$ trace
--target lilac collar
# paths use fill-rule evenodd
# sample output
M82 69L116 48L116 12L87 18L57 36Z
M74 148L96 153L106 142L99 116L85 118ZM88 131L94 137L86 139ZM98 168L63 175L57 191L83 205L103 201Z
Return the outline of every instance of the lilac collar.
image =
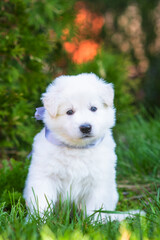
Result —
M59 146L71 148L80 149L86 149L94 147L101 143L104 138L104 137L101 138L85 146L74 146L66 144L57 139L53 132L51 131L45 126L45 136L48 141L53 144ZM35 117L38 120L43 120L45 109L44 107L38 107L40 108L36 108Z

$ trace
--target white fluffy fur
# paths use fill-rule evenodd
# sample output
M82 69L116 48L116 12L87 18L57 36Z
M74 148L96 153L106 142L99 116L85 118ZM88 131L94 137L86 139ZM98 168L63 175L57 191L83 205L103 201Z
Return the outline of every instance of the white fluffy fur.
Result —
M118 199L116 180L116 164L115 143L112 136L112 128L115 123L115 110L113 106L113 101L114 93L112 84L108 84L94 74L90 74L82 74L75 76L63 76L59 77L48 87L46 93L42 94L42 99L45 109L44 123L55 135L57 139L66 144L72 146L71 148L66 146L58 146L51 143L45 138L44 129L39 133L34 138L32 159L24 191L24 197L29 208L33 212L33 207L37 208L35 196L38 198L38 207L42 213L48 206L47 200L55 204L60 195L63 201L70 195L72 201L82 206L86 206L87 214L90 215L93 211L103 207L103 210L115 210ZM88 123L92 125L92 137L87 138L83 138L82 134L79 128L83 123ZM104 138L100 143L91 148L76 148L86 146L97 139ZM67 115L66 112L71 109L74 111L74 115ZM97 111L93 112L90 110L91 106L97 107ZM122 216L119 217L112 216L121 220ZM35 197L33 193L34 189Z

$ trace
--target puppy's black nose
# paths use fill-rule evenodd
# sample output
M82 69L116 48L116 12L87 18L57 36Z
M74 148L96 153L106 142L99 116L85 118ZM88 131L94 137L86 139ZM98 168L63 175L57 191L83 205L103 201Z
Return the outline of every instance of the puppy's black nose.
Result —
M80 126L80 131L85 134L89 134L91 132L92 128L92 126L90 124L86 123Z

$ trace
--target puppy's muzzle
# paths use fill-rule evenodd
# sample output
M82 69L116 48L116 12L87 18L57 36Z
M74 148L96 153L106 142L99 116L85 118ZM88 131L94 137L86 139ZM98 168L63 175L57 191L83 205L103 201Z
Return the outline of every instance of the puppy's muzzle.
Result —
M79 127L81 132L85 135L86 134L90 134L92 129L92 126L90 124L86 123L84 124L83 124Z

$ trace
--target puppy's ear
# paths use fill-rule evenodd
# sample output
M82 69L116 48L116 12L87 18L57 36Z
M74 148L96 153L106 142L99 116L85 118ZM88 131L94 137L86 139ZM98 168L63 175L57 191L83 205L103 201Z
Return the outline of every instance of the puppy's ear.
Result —
M113 84L109 83L109 84L104 83L106 84L103 84L102 94L102 98L104 102L104 104L105 104L110 107L113 107L114 99L114 93Z
M53 117L56 117L58 108L57 97L57 93L54 86L50 86L49 89L47 89L46 93L42 94L42 98L41 99L45 108L51 116L51 117L55 118Z

